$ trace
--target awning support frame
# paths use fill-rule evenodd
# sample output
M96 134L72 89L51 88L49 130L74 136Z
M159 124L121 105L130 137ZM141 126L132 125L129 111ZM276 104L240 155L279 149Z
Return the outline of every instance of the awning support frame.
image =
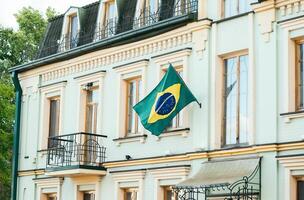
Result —
M197 187L189 186L178 186L172 187L179 200L208 200L215 197L222 197L226 200L261 200L261 159L259 163L253 172L249 176L245 176L241 179L231 184L227 183L228 184L222 184L202 185Z

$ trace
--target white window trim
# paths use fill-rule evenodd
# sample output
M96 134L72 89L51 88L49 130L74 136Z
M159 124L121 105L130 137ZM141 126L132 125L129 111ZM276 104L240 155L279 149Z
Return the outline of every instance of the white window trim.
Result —
M39 129L41 133L40 138L40 151L48 148L49 125L49 110L50 104L49 100L50 98L59 96L60 98L60 110L59 119L60 117L59 124L59 134L60 136L63 132L63 128L64 122L63 124L64 114L64 94L66 83L67 82L62 82L60 83L51 85L43 87L40 89L41 97L41 106L40 119L42 119L40 123L40 129Z
M78 194L79 190L78 191L79 186L84 185L94 185L95 190L95 200L100 199L100 194L101 181L102 177L96 176L82 176L80 177L73 177L72 179L74 187L74 191L75 197L76 200L81 200Z
M118 85L119 87L117 91L118 93L118 99L117 103L118 111L117 117L118 115L117 126L117 132L118 130L117 137L120 138L125 138L128 140L121 140L117 141L119 144L128 142L134 142L139 141L143 143L145 142L145 137L140 139L138 137L130 138L126 137L125 132L126 132L125 127L126 122L125 115L125 107L126 103L125 92L127 92L122 89L125 81L127 79L134 77L141 76L142 85L141 92L143 98L146 94L146 69L148 65L149 61L143 60L145 61L139 61L135 63L125 65L114 69L117 72L118 76ZM142 125L140 124L138 136L145 135L146 132Z
M224 78L223 77L224 69L225 65L224 60L232 57L244 55L248 55L248 128L249 132L248 139L248 145L253 145L255 142L255 104L254 106L255 98L255 78L254 61L252 58L252 51L246 49L222 55L216 56L215 64L213 73L215 78L215 96L214 111L215 109L214 116L214 125L211 125L214 127L214 131L211 135L211 142L212 148L217 149L222 148L222 138L223 130L222 132L223 122L223 94L224 90L223 85Z
M284 200L292 200L296 199L297 191L297 181L299 180L298 177L292 175L292 171L297 170L304 170L304 156L297 156L295 157L286 157L278 158L279 162L283 165L284 169L284 182L285 180L284 187ZM304 174L300 176L302 177L303 180Z
M156 65L156 69L157 73L156 75L156 79L158 82L156 84L162 79L163 74L163 70L168 68L171 62L174 68L175 67L182 66L183 72L183 79L186 84L188 84L189 60L190 54L191 56L192 50L190 49L186 49L178 52L174 52L170 54L161 56L154 58L153 59L153 60ZM185 130L190 127L189 116L189 107L185 107L182 112L183 112L183 116L182 120L184 124L183 123L183 127L177 128L176 131L173 129L169 132L156 137L156 140L160 140L161 138L175 136L179 136L186 137L190 134L190 130ZM180 129L185 129L184 131L180 131Z
M121 172L116 172L111 174L113 179L115 183L115 192L114 199L117 200L124 200L124 195L123 191L125 188L120 185L123 183L129 183L130 187L134 187L138 188L138 200L145 200L143 199L144 189L144 180L146 173L146 171L142 170L143 171L139 171Z
M45 200L41 197L43 197L43 189L47 189L46 188L54 192L51 193L56 193L57 197L57 199L61 199L62 188L61 187L63 182L63 178L48 178L46 179L38 179L34 180L35 185L36 183L37 189L36 188L37 195L37 199L40 200Z
M154 193L153 200L164 200L163 192L163 187L168 185L162 185L160 182L160 181L165 180L169 181L172 186L177 184L181 182L187 178L190 171L190 166L186 166L182 167L168 168L149 170L148 172L153 175L152 176L154 179L154 190L153 195Z
M102 134L102 106L103 100L102 102L103 96L103 85L104 77L106 72L102 71L103 72L98 72L86 76L86 75L76 78L74 79L77 81L78 87L78 104L77 108L78 108L77 112L78 116L77 121L78 126L76 132L85 132L85 96L86 98L85 93L82 88L82 86L88 83L92 82L97 83L99 92L99 98L97 114L98 118L97 120L97 124L96 133L98 134Z
M95 31L98 31L99 27L102 27L106 24L104 24L107 13L106 14L107 9L107 5L105 5L109 2L114 1L116 10L116 17L119 17L117 16L118 14L118 10L117 1L115 0L101 0L100 3L98 15L97 20L97 28L96 26L97 30Z
M295 75L295 71L297 66L296 61L296 41L300 38L304 38L304 35L291 35L292 32L300 29L304 30L304 19L300 18L295 20L287 21L279 25L283 30L283 46L282 48L284 57L283 58L283 81L282 79L283 85L283 93L284 91L283 100L283 105L281 113L291 113L297 111L296 98ZM304 118L304 113L291 114L283 115L282 117L285 123L291 123L293 119Z
M80 21L79 8L77 7L71 7L65 12L63 26L61 34L60 42L62 42L64 38L65 35L69 32L70 16L73 15L77 15L78 23L78 32L80 32L80 25L81 27ZM64 51L68 50L71 48L66 48L64 49L62 50Z

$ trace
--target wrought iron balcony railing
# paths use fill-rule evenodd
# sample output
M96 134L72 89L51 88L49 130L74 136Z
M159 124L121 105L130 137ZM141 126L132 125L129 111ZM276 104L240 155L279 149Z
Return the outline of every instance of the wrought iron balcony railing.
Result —
M154 24L173 18L190 15L196 14L198 10L198 0L178 0L173 6L171 5L162 4L155 10L153 10L148 7L138 11L134 13L127 13L126 15L106 20L102 25L91 27L86 30L81 31L74 37L69 33L62 35L60 41L50 41L42 46L41 47L38 57L43 57L60 52L63 52L82 45L103 40L125 32L135 30L154 25Z
M101 167L105 160L105 156L106 148L102 144L102 138L107 136L102 135L80 132L81 133L76 133L51 137L48 139L47 162L47 168L65 167L74 166L88 166Z

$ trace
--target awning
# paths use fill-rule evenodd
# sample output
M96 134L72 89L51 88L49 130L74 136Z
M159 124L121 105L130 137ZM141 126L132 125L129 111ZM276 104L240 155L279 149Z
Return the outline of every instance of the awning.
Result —
M227 186L233 184L238 181L243 179L245 177L251 177L259 166L260 158L256 157L252 157L254 158L222 160L212 161L208 161L203 163L201 169L192 177L176 185L176 187L201 187L216 186L225 185Z

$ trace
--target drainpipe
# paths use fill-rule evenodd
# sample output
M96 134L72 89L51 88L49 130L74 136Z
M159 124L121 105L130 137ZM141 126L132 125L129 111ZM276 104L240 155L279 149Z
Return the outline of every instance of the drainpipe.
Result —
M11 196L11 200L17 200L17 185L18 175L19 155L19 149L20 129L20 125L21 107L22 89L18 78L18 74L15 70L13 73L12 71L12 78L15 88L15 93L16 97L15 102L16 107L15 114L14 134L13 145L13 153L12 172L12 181Z

